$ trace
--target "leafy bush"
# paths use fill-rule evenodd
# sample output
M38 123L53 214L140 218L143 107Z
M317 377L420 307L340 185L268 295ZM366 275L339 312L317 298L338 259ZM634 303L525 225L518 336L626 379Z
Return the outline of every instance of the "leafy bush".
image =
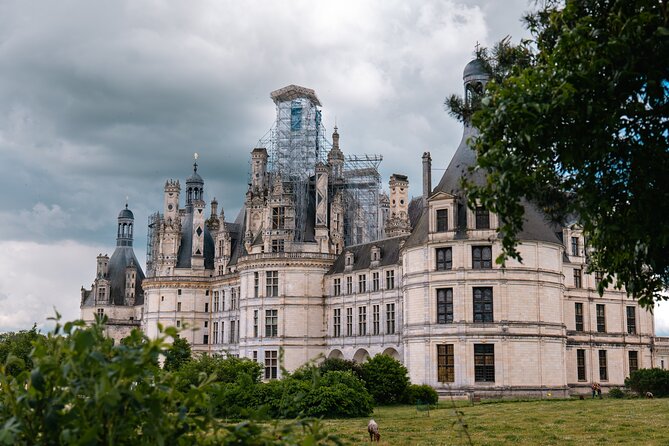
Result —
M407 396L406 401L410 404L415 404L419 403L432 405L437 404L438 400L438 394L435 389L428 385L421 385L411 384L407 390Z
M669 396L669 370L665 370L657 368L651 369L640 369L631 373L630 377L626 378L625 382L625 386L642 396L647 392L651 392L656 397Z
M365 386L374 399L377 404L395 404L403 401L409 384L408 371L400 362L386 355L381 354L377 354L362 365L362 373Z
M192 354L190 345L186 339L178 337L174 339L172 344L165 353L165 359L163 368L168 371L179 371L183 366L191 361Z
M373 410L373 401L363 382L350 371L331 371L324 374L302 401L303 414L310 417L338 417L342 418L353 417L364 417L370 415Z
M338 358L328 358L319 364L318 368L322 376L329 371L351 371L353 374L362 379L362 368L360 364L355 362L355 361Z
M624 391L617 387L616 387L609 389L608 395L610 398L621 399L625 397L625 395Z
M190 387L200 385L198 384L206 380L221 383L234 383L238 381L241 376L248 376L253 384L257 384L260 380L260 376L262 368L260 364L249 359L244 358L240 359L235 357L224 357L217 355L212 356L204 354L183 364L176 374L179 388L184 391Z
M225 424L216 417L214 398L230 386L255 383L252 374L238 372L235 383L222 383L207 379L182 391L177 388L177 374L161 370L158 366L158 359L169 347L162 338L150 340L136 330L118 346L104 336L102 320L87 328L82 321L60 325L43 342L37 343L30 357L34 367L14 376L6 373L6 367L22 361L10 355L6 364L0 366L0 445L98 444L137 445L171 444L180 445L218 444L281 445L324 445L341 444L336 438L325 433L317 421L304 419L291 423L260 424L253 419L235 425ZM174 338L178 333L171 327L164 333ZM244 364L234 370L253 369Z
M11 356L10 363L6 366L5 373L15 376L22 371L32 369L31 353L34 347L35 343L43 343L46 337L37 331L36 326L33 326L31 330L24 330L17 332L0 333L0 364L4 364Z

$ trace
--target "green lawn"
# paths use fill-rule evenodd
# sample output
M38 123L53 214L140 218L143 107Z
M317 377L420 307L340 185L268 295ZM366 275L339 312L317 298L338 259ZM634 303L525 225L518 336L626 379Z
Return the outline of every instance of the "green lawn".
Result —
M669 399L646 400L642 399L620 400L612 399L552 400L517 402L489 402L477 403L473 406L460 404L458 410L463 411L463 417L474 445L632 445L669 445ZM379 425L381 434L381 444L392 445L446 445L467 444L450 403L440 403L438 408L427 413L410 406L376 408L373 417ZM369 418L324 421L326 429L352 444L368 444L370 440L365 429Z

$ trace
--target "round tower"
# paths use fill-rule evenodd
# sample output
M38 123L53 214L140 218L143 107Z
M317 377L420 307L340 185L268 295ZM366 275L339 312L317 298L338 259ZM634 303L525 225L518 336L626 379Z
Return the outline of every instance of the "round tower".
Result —
M120 212L118 217L117 236L117 246L132 246L133 238L133 232L134 216L132 212L128 209L128 205L126 202L125 208Z

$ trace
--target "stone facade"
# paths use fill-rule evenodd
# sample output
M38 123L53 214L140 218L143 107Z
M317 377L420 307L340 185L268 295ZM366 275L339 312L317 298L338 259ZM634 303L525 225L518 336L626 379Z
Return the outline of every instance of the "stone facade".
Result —
M588 272L588 253L581 229L575 225L562 227L552 224L531 204L526 202L526 221L519 248L523 261L508 260L503 267L494 262L500 251L498 216L477 205L472 211L460 186L460 177L468 174L471 181L484 181L481 173L466 170L476 158L466 141L477 132L466 125L462 141L437 187L431 187L431 154L423 153L422 197L409 202L407 176L395 174L390 179L390 196L380 193L372 230L361 211L350 212L347 178L337 128L332 136L333 145L324 161L315 156L310 170L303 165L271 169L269 151L262 146L251 151L251 179L242 210L234 221L227 221L215 198L206 218L203 181L195 163L193 173L185 182L185 207L180 208L181 182L166 181L162 212L151 217L146 279L135 261L121 264L129 281L133 272L144 281L126 282L122 299L109 301L107 256L98 257L98 273L91 291L82 290L82 317L88 321L101 312L110 316L109 331L117 337L138 324L149 337L158 336L158 325L179 327L195 352L233 355L254 359L265 366L265 379L280 377L279 360L290 371L318 357L336 357L360 361L379 353L394 356L407 366L412 382L429 384L442 393L476 393L483 396L552 395L587 392L594 381L605 387L620 386L633 368L669 367L669 339L655 337L653 317L622 291L608 288L601 297L597 291L597 275ZM284 113L285 101L299 105L299 113L288 111L292 132L311 131L306 116L321 105L312 89L290 86L272 93L279 114ZM475 60L464 69L466 99L481 91L488 78ZM126 232L119 228L119 249L127 249ZM141 294L132 290L141 282Z

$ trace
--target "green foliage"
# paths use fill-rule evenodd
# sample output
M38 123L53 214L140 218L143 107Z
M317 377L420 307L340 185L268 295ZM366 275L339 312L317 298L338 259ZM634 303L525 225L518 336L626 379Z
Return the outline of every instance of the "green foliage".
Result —
M610 389L608 393L608 397L617 399L621 399L625 397L625 392L619 388L615 387Z
M652 306L655 300L667 299L660 292L669 286L669 225L658 224L659 216L669 215L669 66L669 15L666 1L648 0L568 0L546 2L544 7L525 19L534 39L520 45L521 51L532 52L518 64L511 58L512 67L488 83L478 111L474 112L470 122L481 132L473 142L478 156L476 168L487 172L486 184L466 184L471 204L475 199L500 216L503 251L498 262L509 256L519 258L516 236L522 228L525 199L537 204L553 219L565 224L578 223L584 230L590 247L594 248L590 258L591 269L607 272L599 288L601 294L609 284L623 287L644 306Z
M326 359L318 365L321 375L323 375L330 371L351 371L352 373L362 379L362 368L360 364L355 362L355 361L338 358L329 358Z
M373 410L373 400L362 381L350 371L330 371L321 375L317 367L309 366L300 369L290 376L257 386L256 391L258 408L264 408L270 416L277 418L292 418L297 416L318 417L337 417L344 418L369 416Z
M0 434L6 444L163 444L167 441L174 441L178 444L194 444L203 438L201 434L212 427L214 420L205 412L194 413L193 408L207 407L207 393L198 388L183 394L175 391L171 374L161 374L156 364L163 347L162 339L150 341L134 330L129 342L115 347L110 339L104 337L102 325L98 324L86 329L82 321L59 326L44 342L37 345L32 356L33 369L12 377L0 372L0 421L3 425Z
M435 389L428 385L421 385L411 384L407 389L407 393L406 402L410 404L428 404L432 405L437 404L439 398L437 393Z
M14 376L25 370L30 370L32 367L31 353L35 344L44 342L46 337L37 331L35 324L31 330L24 330L17 332L9 332L0 334L0 364L6 364L5 373L9 374Z
M179 373L160 370L157 359L169 348L162 337L151 341L136 330L118 346L105 336L101 320L89 328L81 321L60 325L41 342L37 342L30 358L34 367L14 375L6 373L6 367L18 360L10 355L6 365L0 365L0 444L17 445L85 444L146 445L244 444L253 445L323 445L340 444L339 440L323 431L318 421L305 419L269 426L252 419L236 425L224 424L217 416L215 399L227 391L234 392L235 386L253 386L258 380L258 367L250 367L244 360L230 361L213 368L213 372L195 384L184 388L178 386ZM165 336L176 337L176 329L165 329ZM237 396L243 393L236 388ZM238 400L241 405L249 403Z
M190 345L186 339L177 336L170 347L165 353L165 359L163 368L168 371L178 371L186 364L190 362L192 354Z
M251 385L257 384L260 381L261 365L256 362L246 358L240 359L232 356L224 357L217 355L212 356L204 354L200 356L184 363L176 374L179 388L185 390L206 380L219 383L235 383L243 376L247 376Z
M651 392L656 397L660 397L669 396L669 370L665 370L657 368L650 369L640 369L631 373L630 377L626 378L625 382L625 386L643 397L647 392Z
M377 404L396 404L403 401L409 384L408 371L400 362L387 355L377 354L362 365L362 373L365 386L372 396Z

